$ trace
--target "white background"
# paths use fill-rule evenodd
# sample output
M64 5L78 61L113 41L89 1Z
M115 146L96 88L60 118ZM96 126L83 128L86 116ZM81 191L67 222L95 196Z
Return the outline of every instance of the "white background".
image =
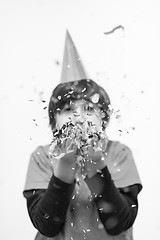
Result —
M30 153L39 145L49 143L51 139L51 134L48 125L47 109L42 109L48 106L48 101L53 88L59 83L60 77L66 28L68 29L79 52L82 60L91 78L104 87L109 94L114 108L114 113L108 131L110 138L119 140L125 143L132 149L142 182L144 187L139 196L139 213L134 226L134 240L156 240L160 239L160 223L159 219L160 209L160 198L159 191L160 187L159 152L159 105L160 99L159 94L160 26L160 2L155 0L91 0L56 0L0 0L0 125L0 214L1 222L0 239L32 240L36 232L30 221L27 213L25 200L22 195ZM125 30L120 29L111 34L103 34L121 24ZM40 100L46 100L45 104Z

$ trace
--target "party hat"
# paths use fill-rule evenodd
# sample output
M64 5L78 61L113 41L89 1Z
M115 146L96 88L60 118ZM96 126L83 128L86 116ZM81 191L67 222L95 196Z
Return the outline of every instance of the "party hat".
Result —
M63 62L61 76L61 83L73 81L83 79L88 78L88 77L82 63L81 59L77 50L69 33L67 29L66 35L63 59Z

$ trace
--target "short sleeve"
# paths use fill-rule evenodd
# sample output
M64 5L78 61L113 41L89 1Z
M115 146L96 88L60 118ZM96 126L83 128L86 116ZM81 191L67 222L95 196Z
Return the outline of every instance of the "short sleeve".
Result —
M119 188L129 186L136 184L140 184L140 188L142 186L138 171L136 166L132 152L127 146L117 141L110 141L108 148L107 154L108 154L107 158L107 162L108 168L111 174L113 180L117 188L118 187Z
M25 185L24 190L39 189L45 189L47 188L51 177L53 173L53 168L49 160L48 153L48 146L42 147L44 146L39 146L31 155L28 168Z

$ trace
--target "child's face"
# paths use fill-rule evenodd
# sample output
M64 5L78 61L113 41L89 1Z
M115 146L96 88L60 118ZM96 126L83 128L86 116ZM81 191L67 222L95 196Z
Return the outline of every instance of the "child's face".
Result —
M61 112L56 114L56 128L59 129L65 124L68 122L72 121L74 124L77 123L81 125L82 127L85 125L86 121L90 122L94 125L97 130L100 130L102 126L102 118L103 114L99 107L95 104L87 101L85 100L78 100L74 102L73 103L64 105L64 106Z

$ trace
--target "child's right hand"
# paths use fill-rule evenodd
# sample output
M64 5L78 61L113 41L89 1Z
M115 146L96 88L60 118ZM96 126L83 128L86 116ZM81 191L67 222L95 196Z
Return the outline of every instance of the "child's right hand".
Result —
M75 141L75 139L70 138L66 138L68 139L65 139L62 143L60 147L62 154L61 160L62 159L63 159L69 163L73 163L76 162L77 144L76 146Z
M75 178L75 176L77 169L77 163L76 159L77 147L75 143L75 140L73 139L67 138L69 139L65 139L61 144L61 156L57 161L56 167L55 168L54 175L58 178L67 183L73 183Z
M68 136L68 137L63 138L59 139L57 139L55 138L52 142L50 146L49 153L50 157L57 158L55 159L60 159L65 155L71 152L77 151L76 150L77 148L75 142L75 138L72 138Z

